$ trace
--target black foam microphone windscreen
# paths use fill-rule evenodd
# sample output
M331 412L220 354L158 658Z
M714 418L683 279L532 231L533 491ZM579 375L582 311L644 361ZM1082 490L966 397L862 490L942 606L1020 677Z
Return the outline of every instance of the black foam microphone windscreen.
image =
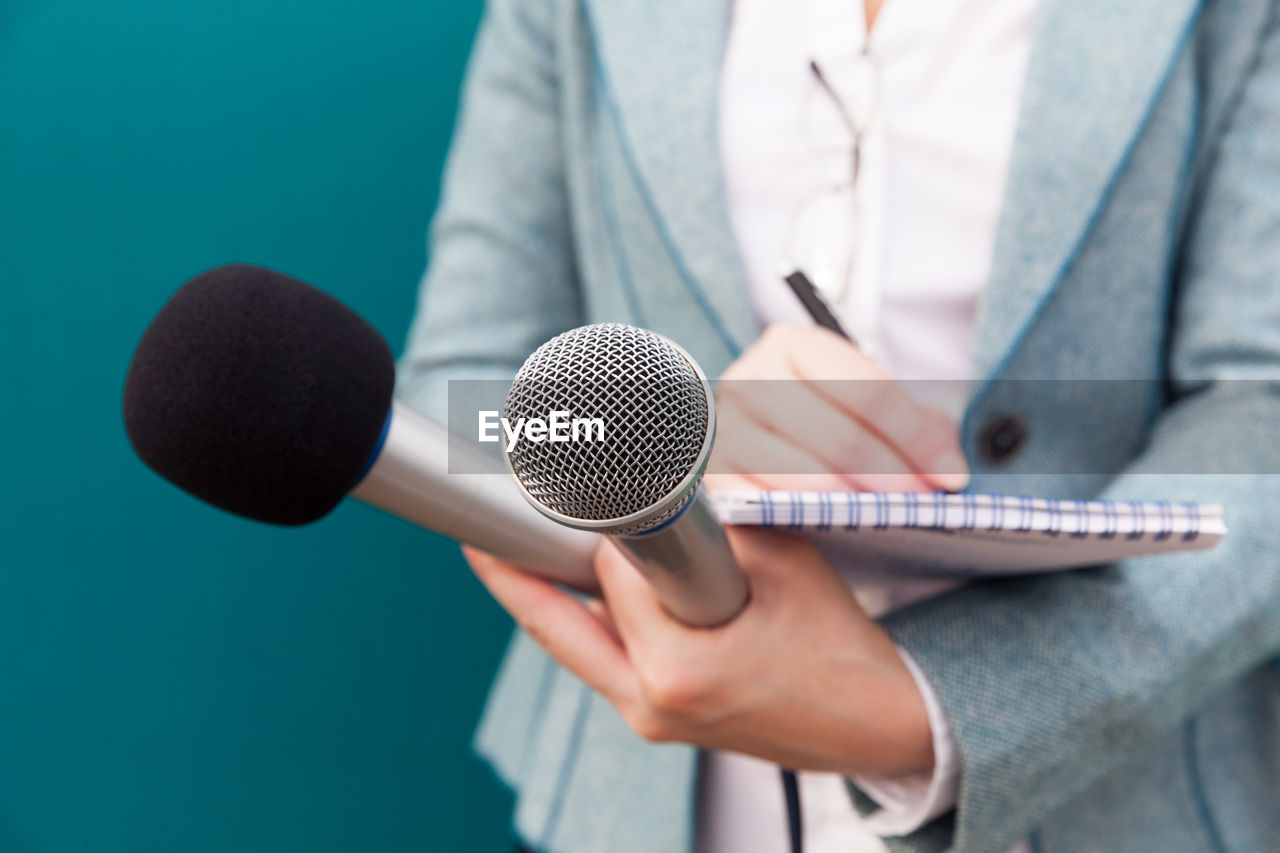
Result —
M249 265L228 265L205 272L179 288L141 336L124 387L124 420L130 443L147 465L179 487L224 510L281 526L307 524L327 514L357 484L378 448L388 420L395 378L394 359L385 341L366 321L327 294L281 273Z

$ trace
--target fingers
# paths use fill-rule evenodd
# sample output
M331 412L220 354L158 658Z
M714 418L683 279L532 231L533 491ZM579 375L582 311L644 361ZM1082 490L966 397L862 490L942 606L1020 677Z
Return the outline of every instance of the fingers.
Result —
M778 530L767 530L756 527L730 525L725 528L726 535L733 551L744 571L750 576L782 576L787 577L819 573L823 575L838 578L838 574L812 542L802 536Z
M811 381L884 380L892 381L894 377L881 365L868 357L850 341L824 328L792 325L778 325L766 331L766 335L773 334L779 339L775 346L786 355L785 360L792 373Z
M718 463L714 450L713 455L701 484L710 492L727 491L756 491L772 488L768 483L754 476L736 473L723 462Z
M623 645L619 632L607 605L601 600L594 598L588 598L582 603L609 633L619 646Z
M825 491L855 489L870 491L905 490L926 492L936 486L917 474L898 449L807 383L789 382L720 385L717 450L724 464L746 470L768 483L780 473L793 480L800 474L803 484L791 487Z
M820 328L777 324L767 329L755 346L726 371L718 391L731 399L734 395L733 380L788 379L792 382L762 382L737 389L740 406L769 430L786 435L801 447L820 454L834 472L858 476L888 474L900 483L905 473L918 475L924 488L960 489L968 482L968 469L961 450L957 428L944 413L913 398L904 386L844 338ZM827 403L825 409L799 393L800 389ZM860 487L885 490L878 485L856 484Z
M818 491L844 491L860 488L857 477L830 472L826 463L780 436L756 424L739 421L733 429L726 429L720 436L709 467L714 474L725 476L734 488L753 490L783 488ZM716 485L721 488L726 486L723 478Z
M483 552L464 546L463 552L476 575L494 597L533 639L558 661L598 692L614 703L630 701L637 691L635 677L625 651L607 625L603 623L581 602L542 579L507 564Z
M607 543L598 550L595 565L609 612L625 647L631 652L638 649L640 637L651 644L682 628L665 610L650 584L615 545Z
M747 451L753 445L750 439L737 437L738 429L730 430L716 444L701 484L710 492L731 491L758 492L762 490L805 491L842 491L850 487L850 483L840 476L815 469L814 474L766 474L751 472L752 464L738 461L738 457L750 458ZM806 458L797 464L818 464L811 458ZM774 443L779 439L768 434L763 440Z
M959 443L957 429L942 412L912 399L903 385L846 341L822 328L805 335L804 345L786 347L788 364L798 377L807 381L817 392L865 424L896 449L916 470L944 489L959 489L968 483L968 472Z
M959 490L969 483L968 468L959 444L958 430L942 412L912 400L899 382L884 380L860 382L817 381L808 383L818 393L863 423L915 471L932 484L945 490Z
M719 629L688 628L668 614L649 584L620 551L611 545L598 551L596 568L608 606L635 672L638 701L618 706L624 718L635 732L650 741L689 740L708 720L724 710L724 690L728 673L738 664Z
M834 475L791 475L787 474L747 475L728 473L716 473L716 464L714 458L702 483L709 492L737 491L742 492L758 492L762 490L772 490L789 492L804 491L844 491L850 487ZM900 476L881 475L861 481L853 486L854 490L889 492L912 492L921 490L921 480L916 474Z

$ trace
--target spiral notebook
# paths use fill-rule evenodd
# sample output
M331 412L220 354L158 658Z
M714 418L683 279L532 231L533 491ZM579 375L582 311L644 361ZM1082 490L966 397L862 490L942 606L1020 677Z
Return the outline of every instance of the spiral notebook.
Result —
M712 493L711 502L722 523L788 530L808 534L828 555L843 554L872 570L964 577L1037 572L1105 564L1132 557L1213 548L1227 533L1221 506L1208 504L1101 500L1064 500L983 494L945 494L809 492L724 492Z

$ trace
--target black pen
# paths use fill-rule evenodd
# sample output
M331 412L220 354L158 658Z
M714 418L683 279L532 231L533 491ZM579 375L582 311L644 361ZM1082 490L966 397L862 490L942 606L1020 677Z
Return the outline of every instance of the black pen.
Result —
M815 286L804 272L798 269L783 277L816 324L839 335L857 346L857 341L844 328L819 293Z

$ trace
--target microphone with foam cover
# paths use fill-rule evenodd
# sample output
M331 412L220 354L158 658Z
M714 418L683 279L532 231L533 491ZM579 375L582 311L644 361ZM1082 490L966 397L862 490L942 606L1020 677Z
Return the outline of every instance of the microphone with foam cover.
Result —
M124 420L129 440L140 458L161 476L200 499L237 515L277 525L304 525L326 516L348 494L441 534L482 549L555 580L585 589L596 588L591 563L596 537L557 526L530 508L508 475L449 473L447 431L392 400L396 366L387 344L367 322L329 295L286 275L251 265L228 265L200 274L178 290L143 333L128 371L124 391ZM501 472L501 464L476 455L464 470Z

